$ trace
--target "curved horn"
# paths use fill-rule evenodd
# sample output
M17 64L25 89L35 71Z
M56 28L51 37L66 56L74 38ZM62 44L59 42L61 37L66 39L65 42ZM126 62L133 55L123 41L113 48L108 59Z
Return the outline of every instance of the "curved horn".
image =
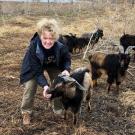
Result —
M124 53L124 49L123 46L119 45L118 48L119 46L119 51L120 53Z
M134 47L135 49L135 46L128 46L127 50L126 48L125 54L129 54L129 50L130 52Z
M77 88L78 87L80 90L84 91L87 90L73 78L72 77L63 75L64 76L60 75L58 75L62 78L64 78L62 79L66 82L64 83L70 83L70 82L75 84Z
M63 79L63 81L68 83L69 82L73 82L77 81L73 78L72 77L60 74L58 76Z
M88 90L83 87L85 86L83 86L76 81L76 85L80 90L84 91Z

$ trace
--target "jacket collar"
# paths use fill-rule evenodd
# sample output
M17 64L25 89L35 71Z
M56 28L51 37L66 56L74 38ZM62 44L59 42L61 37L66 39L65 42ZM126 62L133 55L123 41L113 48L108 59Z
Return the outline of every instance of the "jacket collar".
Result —
M41 41L39 36L37 32L36 32L31 40L35 42L36 50L36 55L40 60L41 64L43 64L44 58L43 49Z
M44 57L43 49L41 47L39 43L40 42L37 42L36 51L36 55L40 60L41 64L43 64L45 58Z
M42 44L39 36L38 33L35 33L35 34L32 39L33 40L35 40L36 48L36 55L40 60L40 61L42 65L45 60L46 62L46 58L44 53ZM56 61L57 66L59 66L59 61L60 53L60 49L62 44L60 42L56 41L54 44L55 47Z

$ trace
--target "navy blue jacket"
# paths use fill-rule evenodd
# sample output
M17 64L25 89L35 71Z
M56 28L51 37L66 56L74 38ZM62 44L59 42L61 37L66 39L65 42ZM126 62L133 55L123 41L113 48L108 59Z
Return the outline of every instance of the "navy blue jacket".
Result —
M30 79L35 78L38 84L43 87L43 86L48 85L47 81L43 74L44 68L43 64L44 64L47 59L45 58L46 54L44 54L43 47L39 36L36 32L30 42L30 44L25 55L23 60L22 65L20 76L20 83L23 84L25 82L29 81ZM61 71L66 70L70 71L71 63L71 57L69 52L67 48L61 43L57 41L54 44L56 60L56 65Z

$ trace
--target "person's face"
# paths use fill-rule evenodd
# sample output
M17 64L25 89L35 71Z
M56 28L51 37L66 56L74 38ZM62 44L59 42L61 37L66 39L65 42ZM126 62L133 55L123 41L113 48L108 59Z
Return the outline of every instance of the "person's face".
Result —
M55 40L51 32L47 31L43 31L45 32L42 32L41 36L40 36L42 44L45 49L50 49L54 44Z

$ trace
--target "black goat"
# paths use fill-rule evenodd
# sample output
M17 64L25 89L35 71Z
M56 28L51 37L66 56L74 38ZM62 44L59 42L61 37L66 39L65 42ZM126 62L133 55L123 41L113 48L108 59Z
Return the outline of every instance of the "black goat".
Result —
M91 48L93 48L95 44L100 40L98 39L103 37L103 30L101 29L97 29L97 31L93 33L85 33L80 36L82 37L76 37L73 48L75 53L77 49L79 49L78 53L79 52L87 45L88 45L89 41L91 45Z
M120 39L120 43L123 47L124 49L124 53L128 47L131 46L135 46L135 35L123 34L125 35L122 35ZM134 48L134 50L135 50L135 49Z
M73 111L73 118L74 118L73 122L75 126L77 122L78 113L81 107L82 100L85 99L88 101L88 109L90 109L90 101L91 93L90 88L93 88L92 75L89 69L87 68L79 68L72 73L70 77L66 76L64 76L60 75L55 78L51 87L50 90L46 91L50 94L52 94L51 99L53 99L57 97L61 97L61 99L64 109L65 109L64 118L67 119L67 112L68 108L71 108L72 113ZM88 92L86 97L86 92Z
M90 43L92 46L91 47L93 48L95 44L99 41L99 38L103 39L101 38L104 36L103 31L102 29L98 29L93 33L85 33L81 35L81 38L85 38L87 42L88 45L90 39L91 39Z
M127 50L129 46L133 46L132 47L135 52L135 35L131 35L123 33L125 34L121 36L120 39L120 43L123 47L124 48L124 52L126 52L126 50ZM134 61L135 59L135 54L134 56Z
M68 33L71 35L59 35L59 37L58 41L62 43L68 47L70 53L73 53L73 50L76 44L77 44L77 40L76 35L71 34L73 33Z
M78 53L79 52L88 44L90 39L91 39L90 45L91 43L92 47L92 49L97 42L98 42L99 38L102 38L103 36L103 30L101 29L97 29L97 31L93 33L86 33L82 34L82 35L81 37L77 37L76 34L69 33L69 35L59 35L59 37L58 41L62 43L68 47L69 51L69 52L73 54L75 52L76 54L76 50L79 49Z
M80 53L85 46L89 43L89 39L87 38L80 37L76 37L76 44L74 46L74 51L76 54L78 48L78 53Z
M90 55L89 58L90 63L92 67L92 75L93 83L96 83L97 85L97 79L102 75L103 71L107 74L108 78L107 79L108 85L109 83L108 88L108 93L109 93L112 83L116 82L117 91L115 92L119 93L119 86L121 82L121 80L124 76L125 78L126 71L128 68L128 67L130 60L130 56L127 54L121 54L123 53L115 54L104 54L99 52L97 53L93 54L95 55Z

